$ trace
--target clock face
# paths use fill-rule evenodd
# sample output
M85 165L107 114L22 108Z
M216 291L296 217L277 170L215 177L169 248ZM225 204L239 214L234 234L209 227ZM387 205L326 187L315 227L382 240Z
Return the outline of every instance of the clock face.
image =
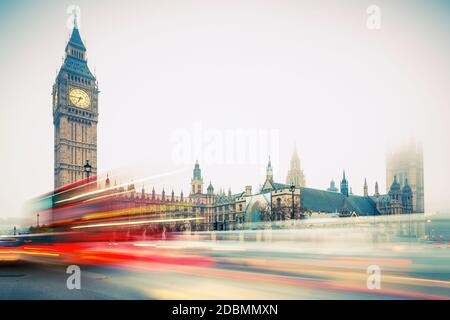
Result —
M79 88L71 88L69 91L69 99L72 104L77 107L84 108L88 108L90 105L90 98L89 94L85 91Z

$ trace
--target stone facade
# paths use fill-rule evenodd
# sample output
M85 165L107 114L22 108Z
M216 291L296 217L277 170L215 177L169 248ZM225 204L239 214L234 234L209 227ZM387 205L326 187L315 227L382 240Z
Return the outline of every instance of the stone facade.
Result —
M375 194L377 210L379 211L379 213L384 215L388 214L408 214L413 213L413 207L414 199L412 190L408 183L408 179L405 179L403 187L401 187L398 181L396 176L394 176L394 180L391 185L389 191L388 195L380 195Z
M413 211L419 213L423 213L425 209L424 206L424 177L423 154L423 150L421 145L411 140L409 143L393 151L388 151L386 158L386 190L388 190L394 181L394 177L397 177L400 187L403 188L406 180L407 180L413 193Z
M64 63L59 71L53 86L53 112L54 134L54 182L55 188L70 184L85 178L84 166L87 160L92 167L92 176L97 174L97 133L98 111L98 88L96 80L87 66L86 49L81 39L75 19L73 31L66 47Z
M200 166L196 161L191 180L191 193L185 198L182 192L178 197L172 192L168 197L163 189L158 195L153 188L151 193L146 193L143 187L140 192L136 190L134 184L130 184L126 189L111 187L109 178L106 179L105 187L112 196L106 211L103 217L97 214L95 218L107 218L111 216L123 216L131 218L138 218L149 215L153 218L163 219L180 218L193 218L197 220L190 220L163 224L165 230L179 231L190 230L194 231L225 230L236 230L242 228L245 223L264 221L288 220L292 218L292 200L294 196L294 203L295 219L300 218L300 187L295 188L294 192L286 185L273 183L270 162L267 169L266 186L256 194L252 194L252 186L245 187L245 191L235 194L221 190L216 193L210 181L205 194L203 190L203 178ZM270 207L257 207L257 219L251 211L250 198L266 193L269 198ZM161 225L154 227L161 229Z
M245 226L251 228L253 222L285 221L313 217L320 217L329 214L337 215L342 217L375 215L402 214L412 213L413 194L407 180L401 189L396 177L387 195L380 195L376 184L374 196L364 195L365 196L353 195L348 192L348 181L344 174L341 183L341 192L321 190L278 183L274 181L272 165L269 159L266 171L265 181L260 189L252 193L252 186L245 187L245 191L235 194L221 190L216 193L211 181L203 193L203 177L199 163L195 162L191 183L191 192L186 198L182 193L176 197L173 191L167 196L164 189L158 195L153 188L151 193L146 193L143 187L139 193L131 183L126 189L111 187L107 177L105 187L112 196L107 202L103 215L98 213L94 215L96 219L107 219L113 217L119 217L126 220L131 219L135 220L152 218L169 221L144 228L149 231L208 231L215 230L220 231L241 229ZM366 180L364 191L368 192Z

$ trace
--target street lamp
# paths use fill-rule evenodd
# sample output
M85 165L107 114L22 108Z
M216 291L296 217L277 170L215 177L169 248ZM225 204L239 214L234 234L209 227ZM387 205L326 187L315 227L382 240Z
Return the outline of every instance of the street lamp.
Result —
M291 219L294 219L295 218L294 209L294 199L295 185L293 182L290 187L290 190L292 194L292 206Z
M87 178L91 177L90 176L91 170L92 172L92 167L89 163L89 160L86 160L86 164L84 166L84 170L86 174Z

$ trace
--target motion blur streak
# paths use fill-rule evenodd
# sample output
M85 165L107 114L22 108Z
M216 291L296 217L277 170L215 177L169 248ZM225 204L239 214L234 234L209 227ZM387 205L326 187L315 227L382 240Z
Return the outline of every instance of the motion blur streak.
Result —
M65 269L72 264L79 265L83 273L83 298L161 299L450 299L450 217L443 215L408 214L385 216L351 217L346 218L325 215L321 218L243 223L228 231L201 231L205 216L189 207L193 203L177 200L173 195L170 201L161 201L155 198L136 201L132 186L97 189L96 176L74 184L57 189L33 201L33 215L38 219L30 234L0 237L0 260L29 262L23 272L31 275L11 281L7 290L0 289L0 299L19 298L78 298L75 292L61 288L66 278ZM8 279L8 271L0 263L0 276L7 275L1 279ZM40 285L54 288L54 290L29 290ZM374 267L380 274L371 274ZM35 297L31 292L39 292Z
M127 227L120 226L92 228L94 232L58 233L12 237L18 241L4 242L11 245L19 242L20 246L2 248L0 252L18 255L20 259L47 266L59 266L61 271L70 264L80 265L86 277L99 287L92 287L108 297L112 288L127 288L127 298L176 299L445 299L450 299L450 257L448 244L450 219L442 216L394 217L389 218L351 219L337 218L328 222L314 223L305 221L291 225L291 229L274 230L275 225L258 225L262 229L219 232L174 232L165 234L136 235ZM366 286L369 275L367 268L373 265L379 266L381 273L381 289L370 289ZM437 236L439 241L428 240ZM102 278L102 285L97 284Z
M32 255L49 256L58 256L60 255L56 253L44 252L32 251L32 252L24 250L11 250L7 251L0 251L0 254L17 254L22 255L20 254L28 255Z
M128 186L129 185L125 183L123 184L117 185L101 189L96 189L92 191L80 194L61 200L55 202L55 204L59 204L72 201L75 200L88 196L97 195L95 194L103 193L106 191L114 191L115 189ZM176 170L161 174L151 176L139 179L134 181L134 183L140 183L169 176L174 175L178 173L180 173L184 171L183 169L178 169L180 170ZM62 195L67 191L63 191L55 194L56 195ZM94 182L89 182L88 184L84 184L84 186L89 185L93 186ZM78 187L73 190L80 188ZM96 186L96 181L95 184Z
M172 219L150 220L138 221L124 222L108 223L98 224L88 225L78 226L72 227L72 229L91 228L100 227L119 226L130 225L149 224L154 223L175 222L188 221L199 220L203 220L203 218L182 218L178 219Z

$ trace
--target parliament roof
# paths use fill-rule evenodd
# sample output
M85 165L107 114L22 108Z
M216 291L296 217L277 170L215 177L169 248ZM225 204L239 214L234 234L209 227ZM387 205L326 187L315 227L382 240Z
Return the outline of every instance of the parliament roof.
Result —
M340 193L321 190L303 187L301 187L300 197L301 197L301 209L322 212L340 212L345 209L351 212L355 212L359 215L375 215L379 214L376 208L376 203L369 197L351 195L347 197Z

